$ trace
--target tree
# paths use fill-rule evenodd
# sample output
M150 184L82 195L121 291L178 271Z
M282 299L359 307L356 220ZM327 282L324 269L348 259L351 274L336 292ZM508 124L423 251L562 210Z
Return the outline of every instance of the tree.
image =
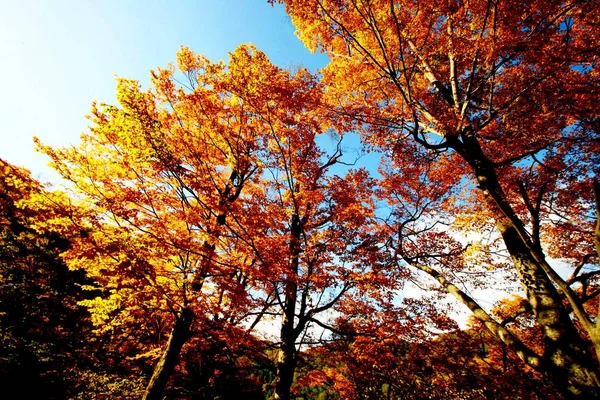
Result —
M275 388L275 398L289 399L297 363L299 346L312 343L307 328L332 329L327 320L327 314L348 296L376 282L366 283L368 270L374 282L377 275L367 260L372 221L372 197L370 179L364 170L349 171L342 178L330 171L342 163L341 137L333 154L327 156L316 141L325 130L328 122L320 105L322 89L314 77L304 72L298 74L301 79L294 87L285 87L272 79L279 79L272 66L264 64L255 69L256 73L246 74L244 84L254 86L256 81L267 87L279 87L279 91L272 95L266 89L253 91L242 88L234 92L247 108L264 119L269 142L260 150L260 162L267 177L260 182L260 190L247 199L249 220L238 214L231 214L231 221L225 224L232 234L241 239L252 256L255 270L252 280L254 289L263 291L265 302L264 312L272 317L281 316Z
M172 66L152 72L153 89L144 93L136 82L119 78L117 91L120 107L94 105L91 118L94 123L78 147L57 150L40 145L61 175L72 182L79 209L72 218L81 234L74 248L64 255L69 265L82 267L99 282L106 296L88 301L99 329L119 334L122 345L139 339L128 347L132 357L152 359L161 354L146 390L145 399L161 398L183 348L192 336L208 338L238 332L227 340L251 343L251 332L265 315L282 316L280 349L277 364L276 397L289 399L295 369L298 345L310 324L327 325L316 316L330 309L361 282L369 263L360 268L356 261L368 257L366 250L373 202L368 175L364 170L349 171L341 177L330 172L333 167L343 163L340 141L328 157L316 142L319 135L344 125L327 119L322 103L323 89L315 77L302 68L293 73L274 66L265 55L251 46L241 46L230 54L229 64L213 63L183 47L178 54L178 71ZM165 326L173 326L165 345L160 335ZM188 80L182 85L176 84L182 76ZM149 322L158 321L154 331ZM141 334L153 330L154 335Z
M327 93L340 118L352 118L366 141L388 152L390 160L381 192L393 209L386 226L391 236L387 246L401 269L408 265L431 276L449 293L465 304L497 338L531 367L547 375L565 396L587 398L599 395L600 324L596 309L590 315L583 306L594 294L577 295L574 287L597 276L598 228L593 232L598 202L594 200L599 161L598 103L600 94L598 57L599 41L597 25L600 17L598 2L530 1L517 4L490 1L446 2L282 0L308 49L324 51L332 60L323 72ZM543 353L534 352L449 279L451 273L459 273L485 259L491 269L501 268L498 258L485 257L491 251L505 252L524 290L543 337ZM434 220L461 226L475 226L486 240L466 249L447 231L436 228ZM566 280L548 263L548 256L568 261L574 275Z
M82 271L70 271L58 255L69 247L68 237L50 232L37 230L36 226L55 218L54 210L40 207L40 203L29 201L46 194L43 186L29 175L27 171L0 160L0 381L8 397L17 394L21 397L60 399L73 395L80 384L78 372L89 368L91 356L84 351L89 344L86 335L91 329L89 314L77 303L87 297L81 286L89 283Z
M218 334L224 325L238 325L254 305L246 289L249 261L224 233L223 225L229 211L244 209L239 203L244 190L259 181L262 172L252 156L261 142L259 119L250 114L227 88L230 74L223 63L212 63L184 48L178 53L178 68L189 78L190 88L176 88L173 65L152 74L155 91L142 92L136 81L119 79L117 91L121 107L93 105L91 118L94 124L78 147L56 150L40 145L41 149L51 157L58 171L74 184L73 198L79 202L78 214L72 218L81 234L75 246L63 256L71 266L80 266L97 279L106 295L87 302L100 329L121 333L123 344L147 337L122 328L135 326L151 335L142 354L137 348L137 358L154 360L159 356L144 396L147 400L160 398L177 363L182 348L192 335ZM170 325L172 329L165 343L161 327Z

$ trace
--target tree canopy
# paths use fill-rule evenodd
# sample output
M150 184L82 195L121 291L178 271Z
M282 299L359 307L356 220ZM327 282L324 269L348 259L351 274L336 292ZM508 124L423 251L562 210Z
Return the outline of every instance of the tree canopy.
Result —
M57 396L161 399L168 398L380 399L403 398L598 398L600 382L599 261L600 253L600 82L598 74L600 6L597 1L528 1L517 4L489 0L430 2L367 0L269 0L284 5L307 48L327 54L331 62L315 75L303 68L280 68L253 45L242 45L230 53L228 62L214 62L182 46L175 63L151 72L151 88L143 89L137 80L117 78L117 105L93 103L89 128L77 146L57 148L36 142L68 184L65 189L45 188L24 171L3 162L0 198L2 330L2 380L27 374L11 366L34 362L38 381L58 388ZM346 149L347 137L359 135L364 151L378 156L380 165L366 165ZM468 329L459 330L447 298L472 312ZM491 307L473 293L502 288L508 296ZM58 378L60 369L76 372L71 380Z

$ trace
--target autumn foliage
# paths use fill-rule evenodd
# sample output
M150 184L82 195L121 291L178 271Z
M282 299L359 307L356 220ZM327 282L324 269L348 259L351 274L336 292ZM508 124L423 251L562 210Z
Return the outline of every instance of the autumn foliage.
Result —
M24 171L2 161L0 290L3 351L0 366L3 382L24 375L53 390L52 398L272 398L276 399L533 398L594 398L600 391L600 330L598 318L598 259L600 255L599 39L600 5L593 1L459 2L281 0L307 48L328 55L329 65L315 75L304 68L282 69L252 45L242 45L229 54L228 62L213 62L182 46L175 63L151 72L151 88L144 90L136 80L117 79L117 105L94 104L89 116L91 126L75 147L55 148L36 142L68 184L63 188L44 188ZM367 165L345 148L349 136L361 136L363 151L379 156L379 165ZM458 305L470 312L469 327L461 330L454 320ZM482 298L493 290L503 290L505 298L492 304ZM32 371L13 367L34 364Z

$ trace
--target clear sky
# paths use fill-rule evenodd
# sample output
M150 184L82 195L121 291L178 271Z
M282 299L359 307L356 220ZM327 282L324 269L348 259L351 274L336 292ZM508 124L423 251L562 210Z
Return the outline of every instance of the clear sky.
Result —
M50 145L76 144L81 132L86 130L88 122L85 118L93 100L115 104L115 76L137 79L146 87L149 82L149 70L175 61L175 53L182 44L214 60L227 59L227 54L240 44L251 42L268 55L273 62L283 67L302 65L312 70L323 67L328 60L322 55L309 53L294 35L295 29L281 6L272 7L264 0L120 0L0 0L0 157L14 164L30 169L35 177L43 180L52 178L46 157L35 152L32 140L34 135Z

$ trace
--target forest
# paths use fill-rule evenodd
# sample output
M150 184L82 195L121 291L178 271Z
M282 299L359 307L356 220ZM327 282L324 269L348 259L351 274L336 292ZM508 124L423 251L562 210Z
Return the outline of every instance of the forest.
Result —
M0 381L7 399L310 399L321 400L464 399L600 399L600 1L531 0L512 2L497 0L267 0L283 6L307 49L327 55L328 65L315 73L301 66L282 68L252 44L240 44L225 61L213 61L182 45L171 64L152 70L149 89L134 79L116 78L117 104L94 103L88 116L90 126L76 146L56 147L35 138L35 145L63 179L62 185L39 182L25 169L0 159ZM504 297L488 301L485 296L500 289ZM459 321L459 310L469 313L467 321Z

